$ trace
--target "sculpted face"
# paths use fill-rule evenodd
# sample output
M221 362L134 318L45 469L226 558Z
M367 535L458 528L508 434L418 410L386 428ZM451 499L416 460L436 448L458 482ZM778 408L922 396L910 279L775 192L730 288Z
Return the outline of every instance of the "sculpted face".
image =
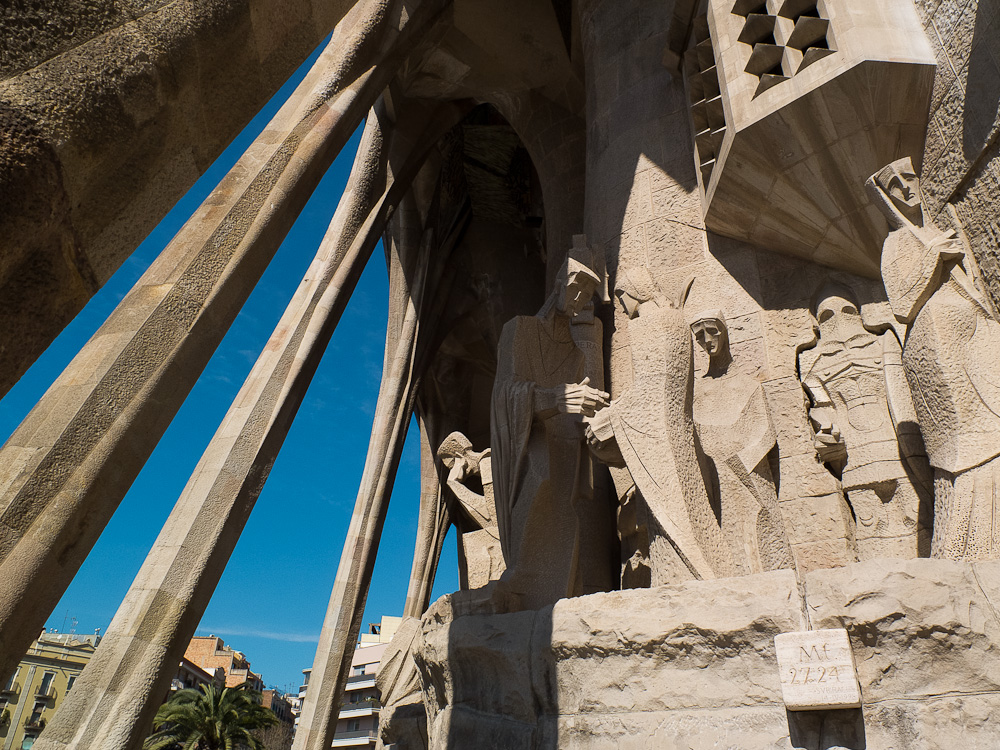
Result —
M909 220L914 223L919 223L922 212L922 197L918 176L912 165L911 160L907 158L896 161L887 169L882 171L879 176L879 184L889 197L898 210Z
M592 299L597 289L597 282L589 275L578 272L571 272L568 276L559 298L558 307L559 311L570 317L574 317L581 312Z
M859 310L855 303L843 297L833 295L821 301L817 307L816 315L820 326L821 336L826 339L831 340L846 341L852 336L865 331Z
M713 359L728 350L728 333L725 323L718 319L706 319L695 322L691 327L695 338L700 347Z

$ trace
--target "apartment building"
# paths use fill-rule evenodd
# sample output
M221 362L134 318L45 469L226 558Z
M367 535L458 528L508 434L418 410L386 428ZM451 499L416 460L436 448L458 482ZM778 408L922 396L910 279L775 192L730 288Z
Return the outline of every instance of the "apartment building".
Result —
M346 685L344 698L332 744L332 748L375 748L377 738L380 704L375 680L383 653L402 621L401 617L383 616L378 624L370 624L367 631L361 635L354 654L350 673ZM303 682L299 689L298 700L299 708L305 698L312 669L305 669ZM298 723L298 706L295 715L296 727Z
M20 663L16 671L0 691L0 750L29 750L90 659L100 641L99 632L87 635L43 631Z
M225 687L235 687L245 682L249 683L249 688L262 693L264 686L261 675L252 672L249 661L243 653L225 645L224 640L214 635L192 637L183 657L211 674L220 667L225 671Z

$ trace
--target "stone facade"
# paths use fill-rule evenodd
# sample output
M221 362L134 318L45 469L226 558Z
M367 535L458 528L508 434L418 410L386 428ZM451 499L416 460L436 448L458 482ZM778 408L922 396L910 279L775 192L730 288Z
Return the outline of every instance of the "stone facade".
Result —
M983 0L364 0L356 2L206 2L39 5L0 16L7 47L0 55L0 187L15 198L1 209L0 389L8 387L268 96L329 31L333 36L282 109L0 450L0 673L10 671L76 572L334 156L364 119L364 134L347 189L311 267L196 469L77 688L39 741L39 749L137 747L260 492L337 321L377 240L385 241L391 294L384 373L364 473L296 733L296 750L327 750L335 729L402 444L415 413L422 443L419 527L403 621L386 684L386 747L848 747L993 747L995 678L1000 412L996 355L1000 342L1000 157L1000 8ZM862 707L801 711L808 699L782 701L773 637L846 628L858 673ZM462 591L431 606L429 596L442 545L452 524L461 534Z
M1000 677L996 660L1000 623L996 607L997 562L873 561L809 574L800 582L790 570L744 577L688 583L569 599L536 611L500 615L475 612L481 605L458 593L440 600L424 615L422 638L415 652L423 680L431 748L497 747L526 748L739 748L743 750L801 748L992 748L1000 739L1000 731L989 718L1000 696ZM773 637L786 632L846 627L856 662L863 704L861 709L786 712Z

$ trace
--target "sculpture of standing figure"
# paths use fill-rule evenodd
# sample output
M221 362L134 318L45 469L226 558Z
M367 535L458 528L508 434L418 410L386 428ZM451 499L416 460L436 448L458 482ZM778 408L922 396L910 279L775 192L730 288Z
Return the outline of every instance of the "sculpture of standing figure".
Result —
M820 291L815 311L820 336L815 347L799 353L800 378L810 400L809 414L815 428L817 457L838 474L856 516L858 553L861 561L885 556L906 559L929 555L931 494L930 471L902 367L900 343L891 329L877 335L864 328L857 301L851 291L840 284L828 284Z
M690 326L695 339L709 357L709 367L703 376L695 378L693 414L699 443L707 459L710 490L721 513L722 531L731 547L736 568L743 575L795 566L777 499L776 486L767 456L776 445L776 437L760 383L753 377L728 371L731 360L727 325L722 311L708 311L694 317Z
M604 281L595 268L598 264L587 247L574 246L558 273L552 293L537 316L518 316L505 323L498 348L498 367L493 389L491 421L494 487L500 538L507 569L500 582L528 609L537 609L561 598L590 593L611 582L587 581L585 556L607 559L610 555L602 540L585 538L584 528L594 528L586 514L602 513L594 499L592 462L584 437L583 420L608 403L608 394L590 386L585 355L574 342L569 322L589 304Z
M919 180L908 157L889 164L868 180L867 187L890 223L890 231L882 250L881 271L890 307L898 320L909 325L902 350L902 362L931 465L934 469L935 502L932 556L953 559L982 559L1000 556L1000 395L1000 324L965 267L964 248L954 232L944 232L925 217Z
M438 448L437 455L448 470L447 485L460 503L464 518L458 524L460 552L459 557L459 578L461 589L481 588L491 580L498 579L505 569L499 538L493 489L490 449L479 452L473 450L471 442L460 432L453 432L447 436ZM467 486L467 482L477 480L482 484L482 494Z
M628 319L627 333L632 359L633 375L631 388L588 421L588 440L594 453L609 465L625 465L638 492L630 489L623 496L618 525L628 554L637 539L644 549L633 550L642 568L648 568L648 584L657 585L689 579L706 579L734 575L733 560L709 500L694 439L695 426L692 417L693 361L691 336L682 311L683 299L667 300L645 267L619 269L615 293ZM635 561L624 560L623 585L636 585L628 579L641 571L629 570Z

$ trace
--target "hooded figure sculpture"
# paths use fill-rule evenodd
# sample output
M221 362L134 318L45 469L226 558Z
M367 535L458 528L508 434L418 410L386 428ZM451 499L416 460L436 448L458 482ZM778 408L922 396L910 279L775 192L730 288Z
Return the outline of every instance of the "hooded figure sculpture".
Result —
M901 359L934 475L935 509L931 556L955 559L982 559L1000 556L1000 414L1000 324L968 272L963 246L953 232L945 233L925 218L919 182L909 157L892 163L867 180L870 192L892 228L883 246L881 269L888 300L897 319L908 326Z
M520 598L521 607L535 609L565 598L612 587L609 567L601 562L610 556L604 539L588 539L594 515L608 515L607 538L611 538L611 510L600 508L593 491L593 464L584 439L583 420L609 401L606 393L590 386L585 355L573 340L570 320L589 306L604 280L594 267L599 265L586 246L574 246L557 276L552 293L537 316L516 316L504 326L499 344L491 413L492 465L500 540L507 569L501 580L507 590Z

